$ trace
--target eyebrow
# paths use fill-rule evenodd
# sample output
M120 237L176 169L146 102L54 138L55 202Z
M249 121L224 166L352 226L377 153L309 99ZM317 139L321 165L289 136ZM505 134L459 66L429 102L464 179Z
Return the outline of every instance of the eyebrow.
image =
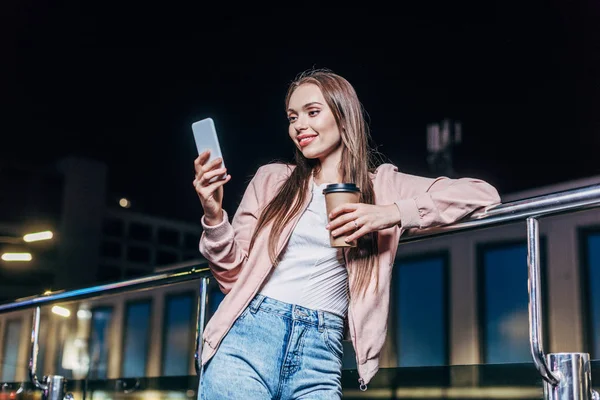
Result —
M322 105L321 103L317 102L311 102L306 104L301 108L306 109L314 105ZM295 110L291 108L288 108L287 112L294 112Z

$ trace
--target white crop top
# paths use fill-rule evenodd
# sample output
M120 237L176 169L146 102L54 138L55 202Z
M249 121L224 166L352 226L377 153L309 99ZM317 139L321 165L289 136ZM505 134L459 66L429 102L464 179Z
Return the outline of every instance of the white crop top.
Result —
M348 280L348 275L343 256L342 248L331 248L329 240L329 232L325 227L327 223L327 215L324 195L322 191L327 184L318 185L313 184L311 202L301 217L292 233L279 263L273 270L269 278L260 291L264 295L278 300L312 309L330 312L342 317L346 316L349 301Z

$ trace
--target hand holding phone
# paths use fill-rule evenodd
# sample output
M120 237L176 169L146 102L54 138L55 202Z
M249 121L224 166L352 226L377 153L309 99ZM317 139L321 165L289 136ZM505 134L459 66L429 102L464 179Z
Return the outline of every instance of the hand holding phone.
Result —
M222 203L223 197L223 185L229 181L231 177L227 172L223 162L214 124L210 118L209 121L204 120L196 122L192 126L199 154L194 162L195 172L195 177L193 184L201 202L204 212L204 222L208 225L216 225L223 221Z
M214 122L212 118L205 118L205 119L192 123L192 130L197 149L199 155L208 150L210 154L208 162L212 161L218 158L223 158ZM221 176L216 176L210 180L211 184L219 179L226 179L226 173ZM222 162L221 166L225 168L225 163Z

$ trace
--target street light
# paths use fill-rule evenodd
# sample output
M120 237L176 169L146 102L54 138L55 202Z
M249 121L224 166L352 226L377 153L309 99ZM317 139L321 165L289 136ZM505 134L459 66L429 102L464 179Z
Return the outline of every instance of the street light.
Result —
M50 231L41 231L43 232L28 233L22 237L0 236L0 243L11 244L22 244L23 242L28 243L38 241L49 240L53 238L53 233ZM32 256L31 253L25 252L4 252L0 257L3 261L12 262L28 262L32 260Z
M52 239L53 235L54 234L50 231L44 231L42 232L30 233L23 236L23 240L26 242L32 242L46 240Z
M32 260L32 256L31 253L3 253L1 257L2 261L12 261L27 262Z

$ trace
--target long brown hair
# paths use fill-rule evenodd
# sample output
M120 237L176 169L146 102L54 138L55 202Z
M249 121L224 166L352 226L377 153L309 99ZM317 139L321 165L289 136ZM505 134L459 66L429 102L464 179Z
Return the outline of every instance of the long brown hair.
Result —
M289 86L285 100L285 109L287 110L291 96L301 84L314 84L319 87L327 104L332 111L341 134L342 150L340 169L342 181L354 183L361 188L360 202L374 205L374 191L369 174L375 168L373 155L377 153L369 147L370 135L364 116L364 110L352 85L344 78L328 70L320 69L303 72ZM297 147L295 153L295 168L273 199L262 212L258 220L256 229L251 239L250 248L251 250L260 231L272 222L273 226L269 236L269 255L274 265L278 264L277 244L284 228L301 210L303 202L307 194L310 175L318 172L320 167L317 160L307 159ZM378 283L377 240L377 233L373 232L358 240L357 247L350 249L348 257L355 262L349 272L354 294L365 293L371 279L376 279L376 288Z

